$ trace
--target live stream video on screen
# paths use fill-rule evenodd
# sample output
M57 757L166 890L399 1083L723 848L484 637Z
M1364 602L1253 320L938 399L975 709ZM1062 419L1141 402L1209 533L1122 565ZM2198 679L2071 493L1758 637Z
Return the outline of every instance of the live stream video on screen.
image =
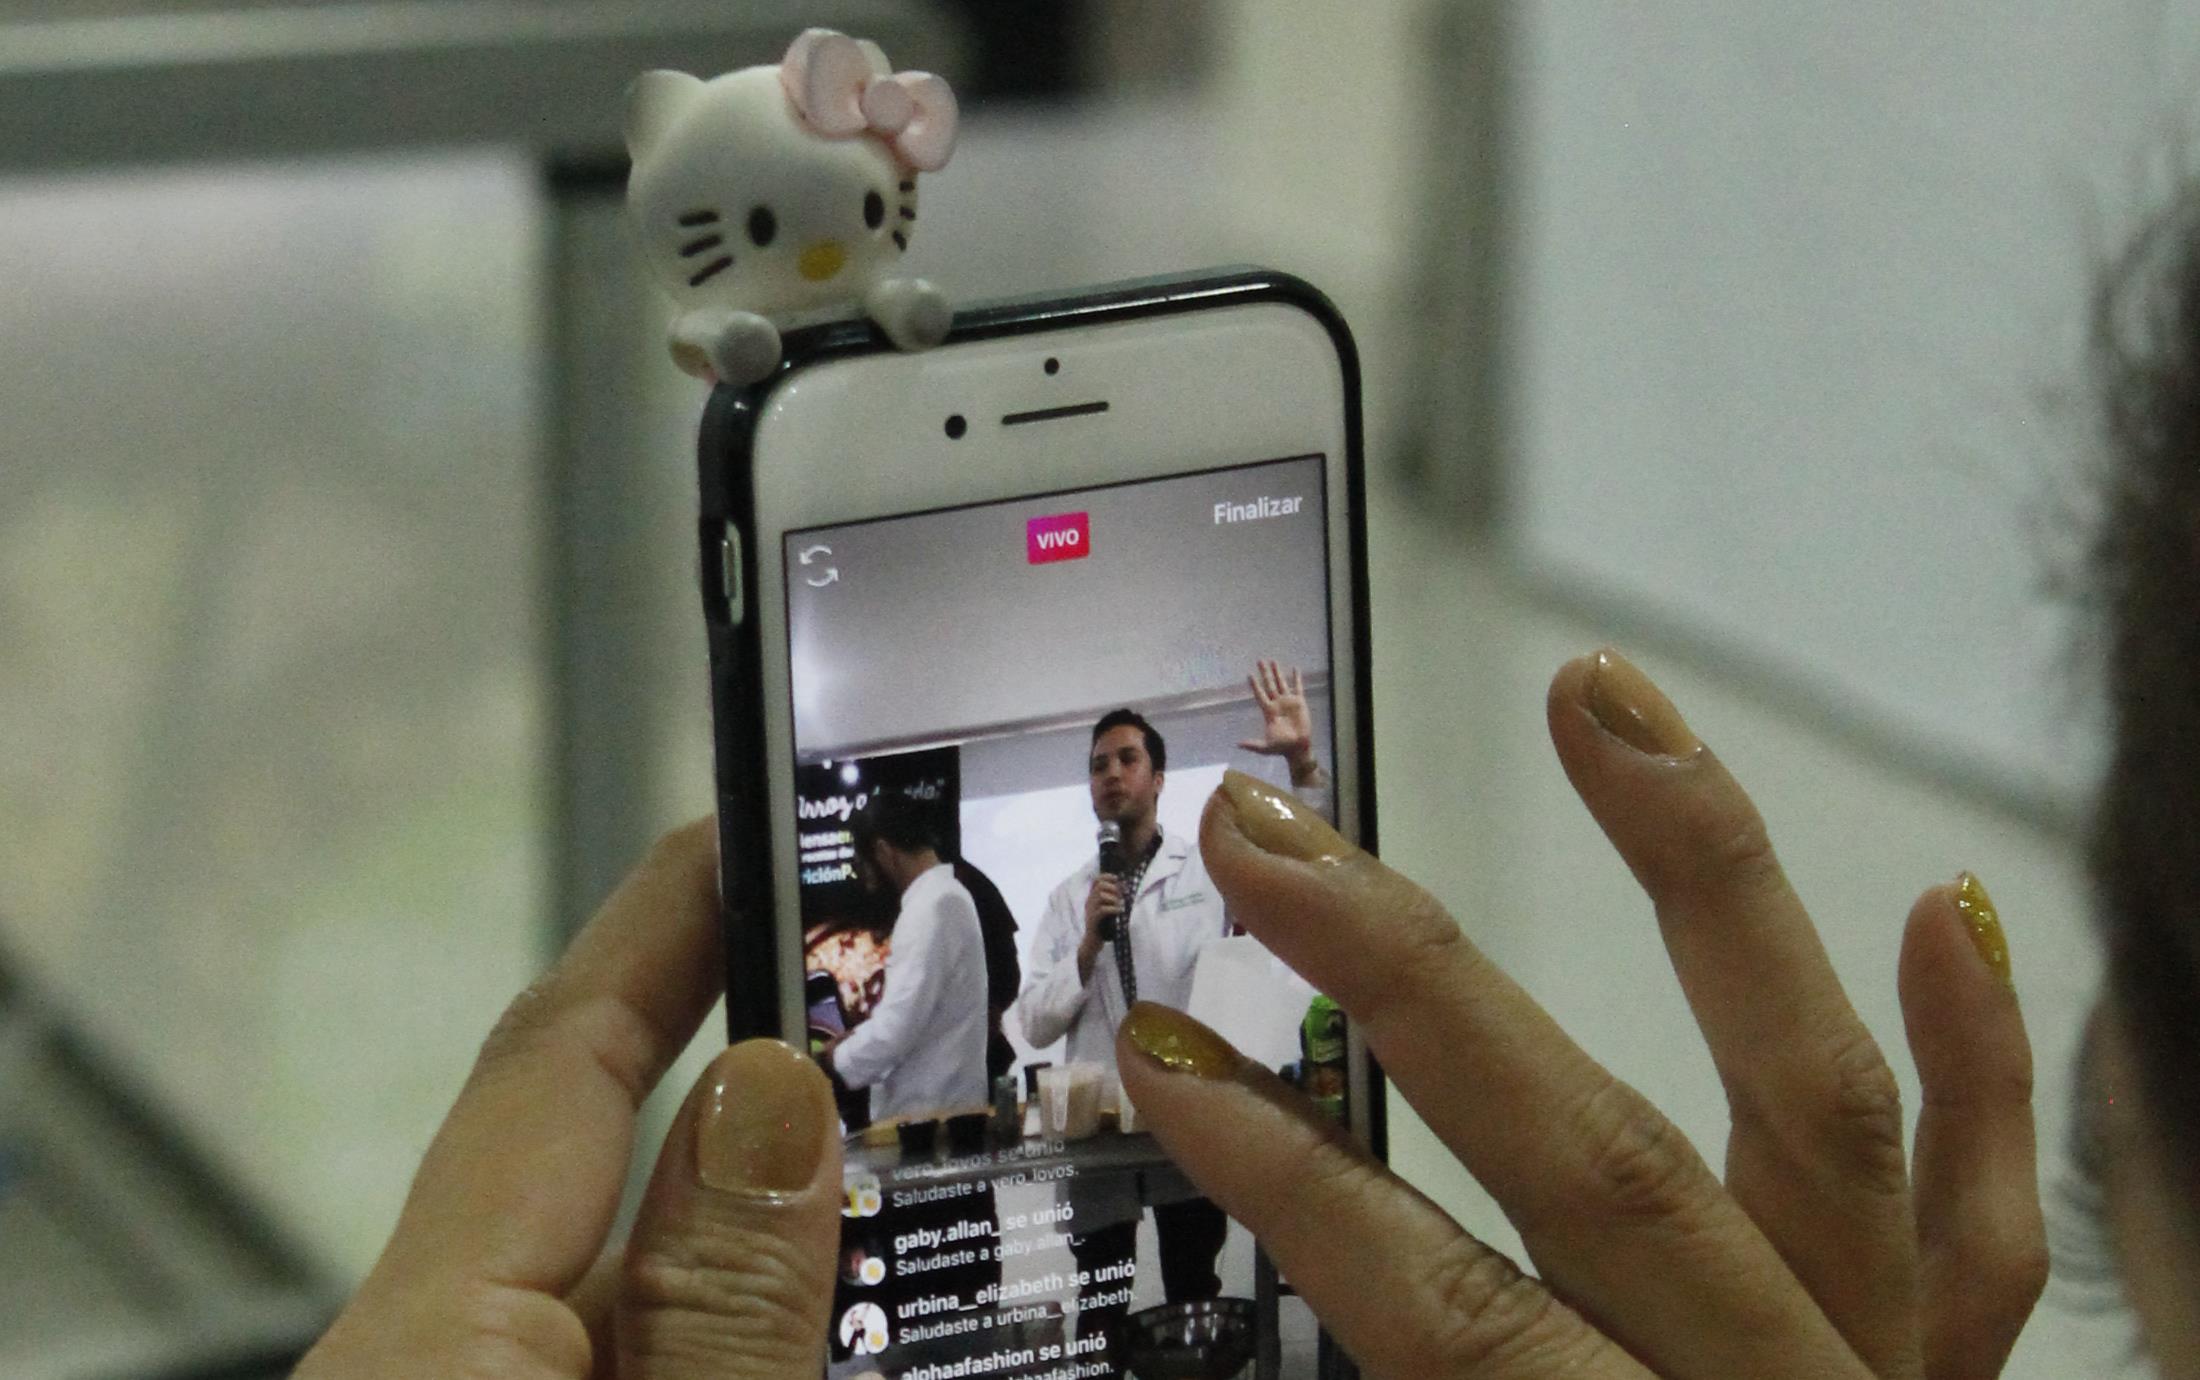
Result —
M1323 460L1306 457L789 533L785 546L803 957L809 1045L833 1076L848 1144L847 1226L832 1345L833 1376L1123 1376L1156 1327L1198 1312L1214 1346L1314 1325L1261 1306L1252 1244L1168 1165L1116 1078L1114 1034L1134 1000L1188 1010L1343 1118L1346 1089L1342 1015L1233 922L1199 855L1198 817L1227 768L1260 776L1334 818L1328 554Z

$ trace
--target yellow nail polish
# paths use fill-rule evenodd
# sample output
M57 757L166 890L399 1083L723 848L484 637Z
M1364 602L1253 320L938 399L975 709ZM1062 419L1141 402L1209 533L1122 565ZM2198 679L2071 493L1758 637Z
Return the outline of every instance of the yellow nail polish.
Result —
M832 1097L824 1075L811 1060L780 1041L754 1038L720 1053L708 1074L712 1081L696 1127L696 1175L708 1187L736 1192L769 1195L795 1193L809 1186L819 1170Z
M1229 1043L1202 1023L1181 1012L1149 1002L1141 1002L1130 1008L1120 1029L1138 1050L1172 1072L1187 1073L1206 1079L1222 1079L1234 1076L1243 1059Z
M1307 861L1338 862L1356 850L1306 803L1259 780L1234 770L1226 771L1220 790L1246 838L1263 851Z
M1981 958L2004 986L2014 988L2010 957L2004 931L1993 903L1977 876L1965 870L1958 877L1955 900L1973 945Z
M1601 727L1637 750L1654 756L1685 756L1702 746L1678 711L1648 677L1616 651L1604 648L1595 654L1585 690L1586 705Z

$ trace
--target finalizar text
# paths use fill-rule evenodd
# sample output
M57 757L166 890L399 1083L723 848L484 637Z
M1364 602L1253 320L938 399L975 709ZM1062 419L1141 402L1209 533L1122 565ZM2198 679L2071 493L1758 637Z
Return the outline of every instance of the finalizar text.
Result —
M1249 503L1216 503L1213 508L1213 523L1217 525L1263 520L1296 514L1303 509L1304 495L1261 496Z

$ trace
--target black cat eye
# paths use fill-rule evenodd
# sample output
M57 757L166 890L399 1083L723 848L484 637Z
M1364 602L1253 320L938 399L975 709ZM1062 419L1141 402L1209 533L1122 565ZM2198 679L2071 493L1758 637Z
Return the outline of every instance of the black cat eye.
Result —
M885 203L883 197L876 190L866 194L864 205L864 217L866 225L874 230L880 227L885 217Z
M758 205L751 210L747 223L747 233L752 243L759 248L769 245L774 238L777 230L776 217L768 206Z

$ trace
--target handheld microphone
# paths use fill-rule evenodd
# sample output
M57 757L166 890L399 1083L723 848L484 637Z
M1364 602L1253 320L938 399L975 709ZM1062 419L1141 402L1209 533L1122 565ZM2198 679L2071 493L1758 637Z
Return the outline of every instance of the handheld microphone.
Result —
M1115 877L1120 883L1126 874L1121 825L1114 821L1103 821L1098 825L1097 836L1099 870L1104 874ZM1120 916L1110 916L1103 924L1101 934L1103 940L1114 941Z
M1103 936L1114 952L1127 1006L1138 1001L1134 960L1128 932L1128 914L1131 898L1126 896L1122 908L1103 925ZM1120 884L1126 880L1127 870L1120 823L1102 820L1098 828L1099 866L1103 872L1116 878Z

